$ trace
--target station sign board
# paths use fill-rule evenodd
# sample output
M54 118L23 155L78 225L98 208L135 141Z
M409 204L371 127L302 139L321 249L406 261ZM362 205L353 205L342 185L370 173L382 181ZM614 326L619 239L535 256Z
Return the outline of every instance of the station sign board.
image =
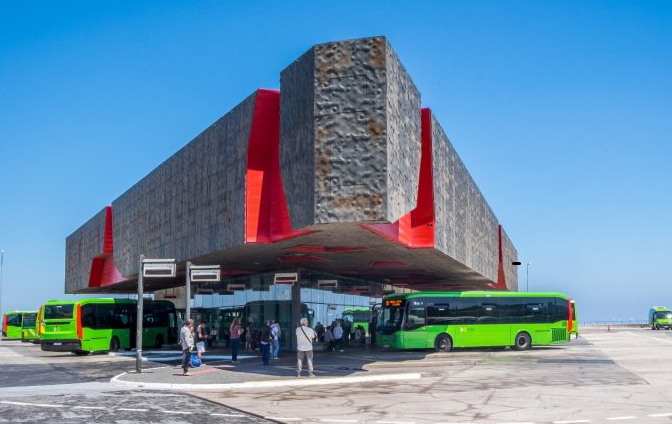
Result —
M274 284L279 285L294 285L298 280L298 273L276 273L274 276Z

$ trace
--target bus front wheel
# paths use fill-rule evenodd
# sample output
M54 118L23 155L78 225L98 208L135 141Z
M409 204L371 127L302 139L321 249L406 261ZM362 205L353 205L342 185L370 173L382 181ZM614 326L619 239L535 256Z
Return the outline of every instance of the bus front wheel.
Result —
M436 338L435 343L435 350L438 352L450 352L452 349L452 341L449 335L447 334L441 334Z
M517 334L515 340L514 349L519 350L527 350L531 348L531 339L530 335L526 332L522 332Z
M109 347L109 351L113 352L117 352L118 351L120 347L120 343L118 338L115 336L111 338Z

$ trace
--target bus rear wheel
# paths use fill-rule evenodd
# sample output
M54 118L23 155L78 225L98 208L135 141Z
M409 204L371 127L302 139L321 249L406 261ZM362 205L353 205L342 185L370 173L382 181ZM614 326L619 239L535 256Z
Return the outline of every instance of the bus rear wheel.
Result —
M527 350L531 348L531 339L530 335L526 332L522 332L517 334L515 340L514 349L519 350Z
M117 352L118 351L120 347L120 343L118 338L115 336L111 338L109 347L109 351L113 352Z
M435 343L435 350L438 352L450 352L452 349L452 341L449 335L447 334L441 334L436 338Z
M159 334L156 338L155 341L155 347L158 349L162 348L164 342L163 341L163 336Z

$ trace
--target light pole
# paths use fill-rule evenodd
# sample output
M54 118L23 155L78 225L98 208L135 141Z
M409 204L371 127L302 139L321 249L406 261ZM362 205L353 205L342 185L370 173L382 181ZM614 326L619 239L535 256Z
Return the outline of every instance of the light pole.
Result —
M526 291L529 292L529 266L532 264L528 262L526 268Z
M176 266L175 259L146 259L144 254L140 254L138 282L137 290L138 294L136 324L136 373L142 373L142 349L143 343L144 291L144 277L151 278L174 278L176 273Z
M0 250L0 316L2 316L1 312L2 310L2 291L3 273L2 275L3 269L4 255L5 251L4 250ZM0 341L2 338L2 332L0 332Z

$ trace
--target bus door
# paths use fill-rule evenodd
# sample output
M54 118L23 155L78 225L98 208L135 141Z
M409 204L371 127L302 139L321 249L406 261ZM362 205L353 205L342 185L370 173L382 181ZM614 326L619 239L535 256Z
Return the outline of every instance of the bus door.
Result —
M497 298L485 299L482 301L478 320L479 324L476 330L478 345L485 346L505 346L509 344L510 334L510 325L507 323L502 323L502 306Z
M451 320L450 333L453 338L453 346L458 347L468 347L479 346L477 330L478 326L478 310L480 307L478 298L463 297L459 298L450 299L450 312Z
M410 299L407 303L407 310L406 317L403 329L404 341L404 345L409 348L424 348L428 347L427 334L426 309L425 302L421 299Z

